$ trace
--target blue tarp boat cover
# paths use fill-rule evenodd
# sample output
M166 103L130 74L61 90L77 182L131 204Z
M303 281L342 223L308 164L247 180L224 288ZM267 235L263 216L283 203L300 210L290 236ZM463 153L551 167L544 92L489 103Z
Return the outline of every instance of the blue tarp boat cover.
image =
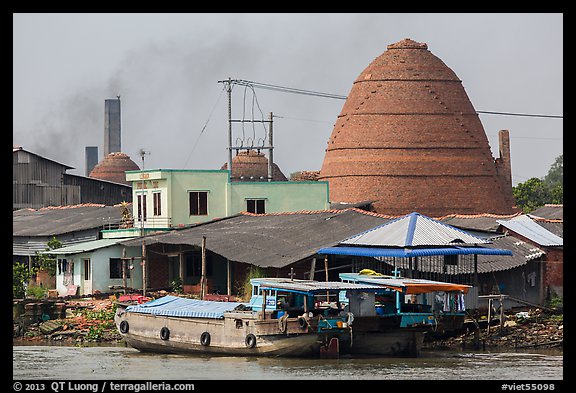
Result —
M168 295L142 304L128 306L126 309L127 312L132 312L150 314L161 316L186 317L195 318L208 318L219 319L223 318L224 312L231 311L236 307L241 304L248 306L248 303L230 302L208 301L195 299L191 299Z

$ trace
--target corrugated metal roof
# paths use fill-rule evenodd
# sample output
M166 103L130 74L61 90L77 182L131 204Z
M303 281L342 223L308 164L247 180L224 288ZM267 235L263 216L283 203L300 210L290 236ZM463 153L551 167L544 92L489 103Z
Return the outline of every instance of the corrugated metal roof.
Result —
M13 239L13 255L24 256L35 256L37 252L45 251L48 243L52 238L48 236L44 236L42 237L18 237ZM84 231L86 232L75 233L73 238L68 234L57 238L62 244L64 248L72 245L94 240L98 239L98 231Z
M284 289L288 290L312 293L331 291L335 291L350 290L354 291L369 290L376 290L381 288L377 285L362 283L326 282L311 280L302 280L296 279L292 280L288 278L257 278L250 281L259 284L261 289Z
M412 247L415 246L442 246L458 244L488 244L489 240L474 236L462 230L433 219L415 212L409 214L344 240L339 244L348 245L381 246Z
M143 239L146 245L157 244L176 244L202 246L202 236L206 236L206 248L232 261L246 263L262 267L283 267L315 255L318 248L334 246L343 239L389 221L389 220L370 213L364 213L352 209L348 210L321 211L304 213L257 215L242 214L188 228L170 231L165 233L146 236L142 238L120 242L128 246L140 246Z
M127 312L131 312L156 315L161 316L200 318L222 319L224 313L232 310L240 304L247 305L247 303L208 301L195 299L191 299L168 295L142 304L128 306L126 309Z
M95 228L101 228L106 229L110 227L114 228L118 226L121 221L121 208L116 206L107 206L99 204L84 204L80 205L72 205L55 207L43 208L37 210L31 209L24 209L13 211L13 237L22 236L52 236Z
M116 244L125 239L100 239L92 241L77 244L48 251L43 251L39 253L43 254L64 255L81 253L91 251L102 248L108 247Z
M509 220L498 220L498 223L510 230L533 241L541 246L563 246L563 239L549 231L526 215L522 215Z
M400 288L406 288L410 286L428 286L436 291L445 290L454 290L454 287L458 287L462 290L468 291L468 289L472 287L470 285L449 283L425 279L418 279L402 277L383 276L373 275L368 275L357 273L340 273L339 275L341 279L356 280L356 282L363 282L375 285Z
M545 252L530 244L512 236L503 236L498 238L494 238L492 244L485 245L486 248L492 248L512 251L512 255L485 255L480 254L477 256L478 268L478 273L488 273L516 268L527 264L528 261L541 257ZM428 255L418 256L420 262L417 265L416 271L439 273L450 275L461 274L468 274L473 273L473 264L471 260L463 260L459 259L457 265L450 266L444 271L442 263L436 263L438 256ZM410 269L410 263L408 258L395 258L383 256L377 258L390 265L402 269Z

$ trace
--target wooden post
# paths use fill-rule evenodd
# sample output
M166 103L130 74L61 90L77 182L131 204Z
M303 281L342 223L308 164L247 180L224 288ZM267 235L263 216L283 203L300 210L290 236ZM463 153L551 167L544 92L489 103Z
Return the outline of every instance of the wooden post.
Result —
M122 259L121 257L122 265L122 275L123 289L123 293L126 294L127 290L127 283L126 254L126 249L127 248L123 247L122 252Z
M492 305L492 298L489 298L488 301L488 306L487 323L487 334L491 333L490 332L491 313Z
M476 254L474 254L474 267L473 280L473 284L477 289L479 285L478 278L478 255Z
M201 299L204 299L205 294L206 290L206 238L204 235L202 238L202 255L201 276Z
M316 262L316 258L313 258L311 262L311 265L309 277L310 280L314 280L315 270Z
M232 285L231 278L231 263L229 259L226 259L227 263L227 295L229 295L230 297L231 293L232 289L231 290Z
M185 265L185 261L184 254L185 253L181 252L179 254L179 276L182 286L182 290L184 285L184 281L185 271L184 273Z
M500 294L500 329L501 333L504 327L504 311L503 300L503 296L504 295Z
M325 279L327 283L329 280L328 263L328 255L325 255L324 263L325 271ZM329 302L329 291L327 291L326 294L326 301Z
M266 304L266 290L262 290L263 299L262 308L262 319L265 320Z
M146 296L147 284L148 279L147 274L146 252L146 249L144 240L142 240L142 268L143 292L143 296Z

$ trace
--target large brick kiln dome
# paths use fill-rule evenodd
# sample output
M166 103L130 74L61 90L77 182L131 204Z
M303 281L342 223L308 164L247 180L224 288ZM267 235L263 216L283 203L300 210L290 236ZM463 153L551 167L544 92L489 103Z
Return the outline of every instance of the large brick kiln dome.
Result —
M453 213L467 214L484 213L507 214L513 212L513 206L508 137L507 131L500 131L500 159L493 158L482 124L459 79L453 71L429 51L426 44L406 39L387 46L387 51L375 59L355 80L329 139L319 179L329 181L330 201L351 203L368 200L377 200L373 205L375 211L387 214L407 214L415 211L435 217Z
M246 151L240 151L232 160L232 181L262 181L268 179L268 159L264 154L254 150L248 150ZM286 177L274 162L272 165L272 181L287 181ZM228 169L228 164L226 163L220 168L224 170Z
M125 171L136 170L140 169L136 163L130 159L130 158L127 154L120 152L112 152L107 155L101 162L96 165L90 173L88 177L124 184L131 185L131 182L126 181Z

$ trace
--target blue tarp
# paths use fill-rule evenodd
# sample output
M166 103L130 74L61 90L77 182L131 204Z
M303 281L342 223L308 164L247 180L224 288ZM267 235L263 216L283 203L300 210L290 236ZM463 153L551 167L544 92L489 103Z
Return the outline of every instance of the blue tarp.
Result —
M486 255L513 255L510 250L479 247L456 247L424 248L409 249L401 248L367 247L329 247L318 250L318 254L344 255L357 256L380 257L402 257L406 258L411 257L439 255L467 255L471 254Z
M231 311L236 307L241 304L248 306L248 303L230 302L208 301L195 299L191 299L168 295L142 304L128 306L126 309L127 312L132 312L157 315L160 316L185 317L203 318L222 319L224 312Z

